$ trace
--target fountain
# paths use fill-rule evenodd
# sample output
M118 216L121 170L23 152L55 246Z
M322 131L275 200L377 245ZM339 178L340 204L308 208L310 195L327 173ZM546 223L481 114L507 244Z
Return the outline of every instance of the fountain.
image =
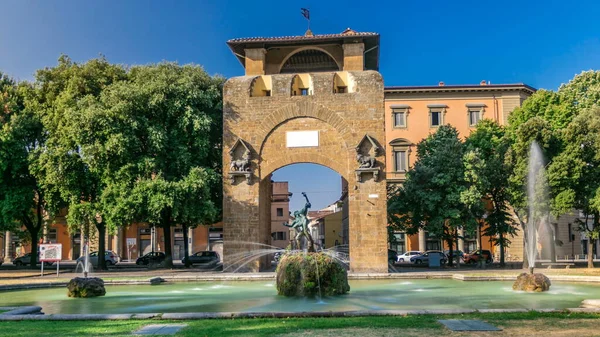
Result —
M308 210L311 206L308 198L304 192L302 194L306 200L305 207L299 211L294 212L294 218L291 222L284 225L295 229L297 233L295 240L296 250L286 254L280 259L276 272L277 288L278 294L286 296L314 296L318 295L320 299L324 296L339 295L347 293L350 289L348 282L347 270L343 264L338 263L331 252L315 252L314 242L308 228L309 221L307 217ZM306 244L303 250L301 238L305 240Z
M552 232L549 222L549 188L543 161L543 155L539 144L534 140L530 147L530 154L528 166L527 188L528 206L528 220L526 226L525 244L529 273L523 273L518 276L517 281L513 284L513 289L527 291L540 292L549 290L551 283L549 279L544 275L540 273L534 273L534 269L538 253L537 244L540 239L538 232L548 235Z
M88 277L90 271L91 265L89 262L89 242L86 236L84 247L84 261L77 264L76 269L76 273L81 266L82 276L84 277L76 277L70 280L67 285L68 291L68 297L73 297L77 298L84 297L91 297L104 296L106 293L103 280L96 277Z

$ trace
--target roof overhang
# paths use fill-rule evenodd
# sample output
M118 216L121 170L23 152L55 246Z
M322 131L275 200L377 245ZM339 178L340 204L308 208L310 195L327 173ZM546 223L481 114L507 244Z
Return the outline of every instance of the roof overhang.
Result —
M538 90L521 82L516 84L499 84L477 85L455 85L433 86L391 86L383 88L385 93L428 93L433 92L437 93L448 92L478 92L501 91L522 91L531 94L535 93Z
M245 68L245 49L262 48L268 50L273 48L290 47L296 46L300 47L314 45L314 46L325 45L342 45L348 43L364 43L365 51L365 68L371 70L379 70L379 48L380 35L377 33L367 33L343 34L330 34L307 36L262 37L233 39L226 42L233 53Z

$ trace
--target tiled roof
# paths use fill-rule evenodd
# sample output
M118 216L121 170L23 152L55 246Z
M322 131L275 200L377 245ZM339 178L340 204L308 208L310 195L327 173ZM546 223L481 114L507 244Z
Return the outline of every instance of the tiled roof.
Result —
M306 40L307 41L312 41L319 40L336 38L355 37L368 37L379 36L379 33L369 32L358 32L348 29L343 32L336 34L307 35L303 36L293 36L271 37L260 37L242 38L232 39L227 42L228 44L247 43L275 42L300 41Z

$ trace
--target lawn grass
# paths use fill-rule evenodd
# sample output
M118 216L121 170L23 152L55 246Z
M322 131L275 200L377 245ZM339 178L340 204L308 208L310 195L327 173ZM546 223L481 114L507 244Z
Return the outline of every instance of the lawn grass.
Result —
M477 313L461 315L423 315L331 318L243 319L219 319L184 321L176 321L171 323L186 323L188 326L179 332L176 336L326 336L344 336L348 335L361 336L488 336L482 333L471 334L450 332L437 322L438 319L481 319L506 330L489 336L534 335L546 331L553 336L562 336L561 330L571 336L596 336L600 334L595 328L599 322L600 314L572 313L547 313L529 312L527 313ZM12 336L126 336L145 325L170 323L169 321L146 320L132 320L128 321L40 321L0 322L1 335Z

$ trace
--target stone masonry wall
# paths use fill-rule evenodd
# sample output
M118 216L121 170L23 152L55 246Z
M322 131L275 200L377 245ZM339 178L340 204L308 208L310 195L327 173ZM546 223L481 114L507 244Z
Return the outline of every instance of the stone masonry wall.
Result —
M357 88L355 93L333 94L333 73L311 73L314 89L313 96L291 96L291 82L294 75L272 75L272 97L250 97L250 86L253 76L236 77L228 80L224 88L224 135L223 166L229 168L230 160L229 151L239 137L251 148L253 177L250 185L243 177L237 177L233 185L225 174L223 183L224 193L224 266L226 271L243 261L244 254L249 255L251 244L240 244L241 241L260 243L267 243L270 232L269 203L266 182L271 173L281 167L295 163L314 163L323 165L336 171L349 182L349 217L351 270L357 272L387 272L387 255L384 112L383 99L383 81L379 72L369 71L352 72ZM358 166L355 148L366 133L378 142L382 149L377 158L380 171L379 181L374 181L371 174L363 174L363 182L356 182L355 171ZM293 130L319 130L319 147L286 148L286 132ZM266 262L254 261L247 264L245 270L255 271L267 266Z

